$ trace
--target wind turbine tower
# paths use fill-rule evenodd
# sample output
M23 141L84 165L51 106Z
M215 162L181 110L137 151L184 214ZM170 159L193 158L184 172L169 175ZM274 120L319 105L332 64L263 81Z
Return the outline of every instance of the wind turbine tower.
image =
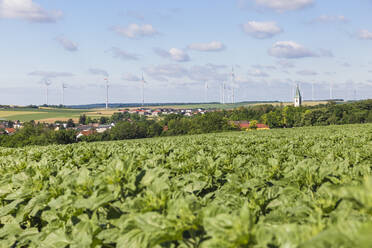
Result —
M314 82L312 82L312 101L314 101Z
M225 104L225 82L222 82L222 104Z
M141 78L142 86L142 105L143 107L145 102L145 98L144 94L146 81L145 81L143 73L142 74L142 80Z
M64 91L67 87L65 83L62 83L62 106L64 106L64 99L65 99L64 95Z
M231 79L232 95L232 100L231 98L233 105L235 102L235 87L234 89L235 85L235 78L234 67L232 67Z
M354 89L354 99L356 102L357 98L357 86L355 86Z
M103 79L105 80L106 84L106 107L104 108L108 109L109 105L109 82L108 78Z
M206 104L208 101L208 87L209 89L208 81L206 81L205 84L204 101Z
M49 87L51 84L50 80L49 79L45 79L44 83L46 87L46 105L49 105Z

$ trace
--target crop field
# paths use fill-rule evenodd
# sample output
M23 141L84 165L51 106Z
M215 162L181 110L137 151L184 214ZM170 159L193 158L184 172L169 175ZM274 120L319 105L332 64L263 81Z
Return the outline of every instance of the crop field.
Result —
M34 108L15 108L13 109L0 109L0 118L2 119L16 121L18 120L22 122L34 120L37 121L49 123L53 123L57 120L66 121L71 118L71 119L78 120L79 116L83 114L93 117L108 116L112 116L111 111L106 114L105 110L100 111L96 112L88 110L65 109L45 108L36 109Z
M29 147L18 149L0 149L0 247L162 247L166 248L177 247L187 248L266 247L372 247L372 182L371 178L372 158L372 125L354 125L226 133L100 143L82 143L63 146Z

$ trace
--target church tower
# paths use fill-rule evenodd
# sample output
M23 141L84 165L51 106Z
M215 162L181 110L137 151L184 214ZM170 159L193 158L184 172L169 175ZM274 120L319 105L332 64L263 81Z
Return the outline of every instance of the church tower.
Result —
M302 98L300 90L298 84L296 88L296 93L294 99L294 107L300 107L302 104Z

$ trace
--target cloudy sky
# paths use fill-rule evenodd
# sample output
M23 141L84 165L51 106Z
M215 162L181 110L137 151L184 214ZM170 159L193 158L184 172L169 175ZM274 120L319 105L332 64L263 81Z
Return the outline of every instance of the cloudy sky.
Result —
M372 98L372 6L372 0L181 0L177 1L159 0L0 0L0 104L45 104L45 81L50 82L50 104L60 104L62 83L66 84L65 94L66 104L81 104L105 102L104 78L108 78L110 83L110 102L141 102L141 76L143 72L146 82L146 102L199 102L205 100L205 89L208 84L207 101L219 101L221 97L221 87L224 82L226 99L233 86L237 101L261 100L288 100L292 98L294 85L299 83L305 99L324 99L330 97L330 85L335 98L354 99ZM235 84L231 83L232 66L235 73Z

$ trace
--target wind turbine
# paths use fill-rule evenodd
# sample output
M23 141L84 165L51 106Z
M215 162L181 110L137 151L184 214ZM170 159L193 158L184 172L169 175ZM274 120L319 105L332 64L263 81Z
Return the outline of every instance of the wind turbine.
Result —
M225 83L223 80L222 85L222 104L225 104Z
M106 109L108 109L109 105L109 82L108 78L103 79L105 80L106 84Z
M206 81L205 84L205 90L204 94L205 92L204 99L205 103L207 103L208 99L208 90L209 86L208 85L208 81Z
M49 103L49 87L51 84L50 80L49 79L45 79L44 82L44 83L46 87L46 105L50 104Z
M234 86L235 82L235 78L234 67L232 67L231 77L231 81L232 93L231 91L232 95L232 99L231 100L234 105L235 102L235 90L234 92L235 88L234 90L235 84Z
M312 101L314 101L314 82L312 82Z
M142 87L142 106L144 106L145 100L144 92L145 88L145 84L147 83L144 78L144 74L142 72L142 79L141 77Z
M62 83L62 106L64 106L64 91L67 87L68 86L64 83Z

